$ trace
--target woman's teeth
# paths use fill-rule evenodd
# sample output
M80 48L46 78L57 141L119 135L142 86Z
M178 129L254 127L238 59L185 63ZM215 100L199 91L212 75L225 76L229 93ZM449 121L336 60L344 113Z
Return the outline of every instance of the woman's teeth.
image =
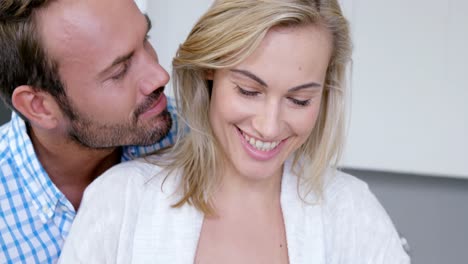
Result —
M259 150L264 151L269 151L275 148L280 142L281 141L268 142L264 142L257 139L252 138L247 135L243 133L242 134L243 136L250 145Z

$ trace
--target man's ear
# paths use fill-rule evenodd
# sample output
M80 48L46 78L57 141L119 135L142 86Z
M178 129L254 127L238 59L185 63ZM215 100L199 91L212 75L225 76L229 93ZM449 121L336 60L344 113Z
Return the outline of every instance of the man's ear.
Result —
M213 69L209 69L205 71L205 79L207 80L211 80L211 82L214 78L214 71Z
M12 103L15 109L23 115L30 123L45 129L54 129L58 124L58 118L60 115L60 110L53 96L45 92L34 89L34 87L26 85L22 85L15 89L12 95Z

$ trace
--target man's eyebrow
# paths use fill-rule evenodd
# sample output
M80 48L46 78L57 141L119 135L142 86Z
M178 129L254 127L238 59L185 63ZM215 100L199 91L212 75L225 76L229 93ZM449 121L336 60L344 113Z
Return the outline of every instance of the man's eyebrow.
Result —
M129 52L129 53L118 57L112 62L110 66L106 67L99 75L103 75L113 67L117 65L130 59L134 55L134 51ZM144 14L147 23L147 27L146 36L152 27L152 23L151 20L147 14Z
M112 68L117 65L121 63L129 60L134 55L134 51L131 51L130 53L120 56L115 59L110 66L106 67L99 75L103 75Z
M254 74L249 71L245 70L235 69L231 69L232 72L240 73L241 74L252 79L257 82L263 86L268 87L268 86L265 81L264 81L260 78ZM288 92L292 92L308 88L320 88L322 85L319 83L313 82L309 82L311 83L308 83L296 86L289 89L288 88Z

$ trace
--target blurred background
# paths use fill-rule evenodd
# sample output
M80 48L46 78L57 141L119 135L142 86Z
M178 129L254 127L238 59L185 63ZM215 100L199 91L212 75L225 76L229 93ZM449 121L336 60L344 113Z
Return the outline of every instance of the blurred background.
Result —
M466 76L468 57L468 18L465 13L468 8L468 0L437 1L433 0L395 0L391 1L375 0L341 0L342 7L351 24L354 46L349 115L348 141L342 165L344 170L366 181L388 212L401 235L408 241L413 264L457 264L466 263L468 256L468 103L468 83ZM153 29L150 33L150 40L157 51L162 65L170 72L170 63L178 46L184 39L193 24L212 2L212 0L136 0L142 10L148 13L153 22ZM10 111L0 104L0 125L10 120ZM171 95L171 85L165 90Z

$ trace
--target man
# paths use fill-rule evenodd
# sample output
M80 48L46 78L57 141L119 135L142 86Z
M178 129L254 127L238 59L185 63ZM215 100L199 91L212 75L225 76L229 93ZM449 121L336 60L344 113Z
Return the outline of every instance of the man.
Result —
M2 0L0 6L0 90L4 102L13 109L12 120L0 128L0 263L51 263L57 260L62 245L80 203L84 189L99 175L114 164L171 144L173 131L165 138L171 127L171 117L166 108L167 102L163 90L169 79L168 73L159 65L157 56L148 40L147 35L151 25L150 20L140 12L133 0ZM120 147L130 145L145 145L156 144L144 147ZM162 142L154 143L163 138Z

